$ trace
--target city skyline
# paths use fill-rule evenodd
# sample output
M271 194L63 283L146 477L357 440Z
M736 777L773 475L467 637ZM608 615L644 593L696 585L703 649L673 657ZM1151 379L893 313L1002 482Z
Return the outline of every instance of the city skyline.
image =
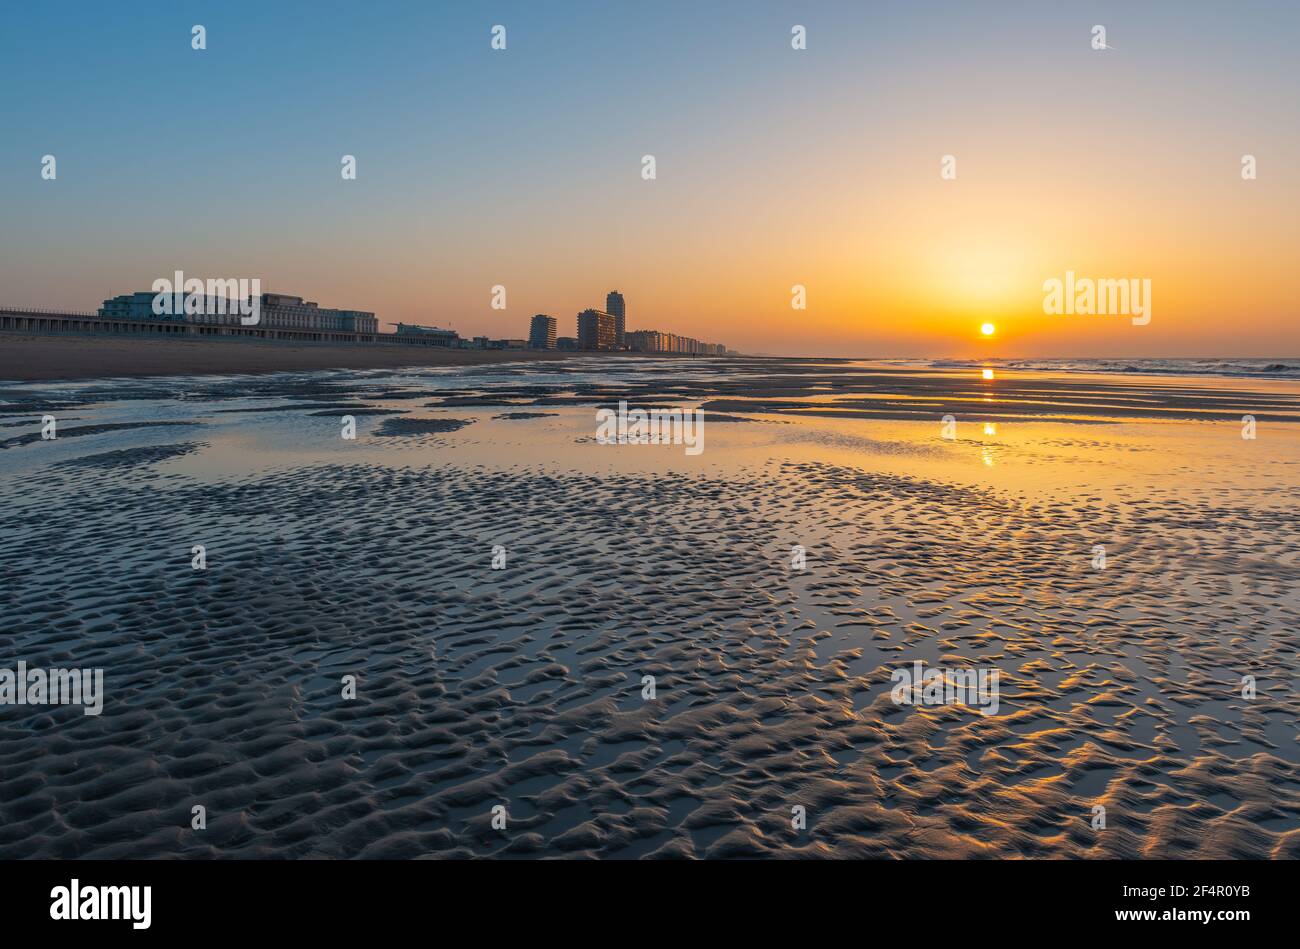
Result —
M394 332L382 331L376 312L323 306L300 295L263 291L258 281L203 279L177 272L172 279L159 279L151 289L108 296L95 311L0 307L8 327L41 331L84 332L97 324L101 332L159 332L283 339L415 343L465 349L534 349L653 353L720 356L729 354L727 346L680 334L653 329L625 330L626 299L617 289L606 293L606 304L613 312L587 308L577 314L574 337L559 337L557 318L543 312L530 317L527 337L462 336L451 328L384 320L382 324L395 326Z
M637 325L680 325L750 353L865 356L1263 356L1296 351L1297 297L1290 285L1300 153L1289 94L1300 75L1289 45L1300 10L1258 1L1225 11L1160 4L1138 10L1114 3L972 9L946 2L921 11L852 5L725 5L705 20L681 3L641 12L577 2L559 18L518 3L475 9L401 10L399 31L358 9L312 13L235 2L219 9L166 7L131 23L91 4L16 10L0 47L14 74L4 94L10 133L0 145L0 198L23 227L0 236L1 304L83 309L110 287L142 286L171 271L241 276L382 312L386 321L447 326L464 336L512 334L534 312L580 312L593 270L636 299ZM1144 327L1110 317L1044 314L1044 283L1070 272L1098 279L1150 280L1155 315ZM146 50L155 70L122 70L121 49ZM206 24L207 49L190 48L191 23ZM507 49L490 48L492 25L508 28ZM508 288L507 309L491 309L492 287ZM1092 48L1094 24L1108 27L1108 48ZM806 49L791 48L793 25L806 27ZM41 177L43 156L57 159L57 178ZM162 120L176 130L141 148ZM339 177L343 157L355 158L356 179ZM806 310L790 307L793 287L805 288ZM1257 161L1257 178L1242 178L1243 157ZM644 156L655 156L655 179L642 178ZM954 158L955 178L943 179L945 156Z

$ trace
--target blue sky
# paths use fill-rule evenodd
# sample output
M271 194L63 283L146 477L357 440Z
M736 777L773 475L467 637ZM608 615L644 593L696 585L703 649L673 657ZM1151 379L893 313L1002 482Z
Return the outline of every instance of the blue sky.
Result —
M921 191L909 176L950 150L998 191L1008 230L1039 227L1014 207L1019 179L1036 206L1050 187L1079 187L1068 212L1077 216L1082 192L1117 190L1117 225L1169 230L1170 207L1196 208L1206 167L1230 166L1247 146L1266 155L1272 208L1296 206L1299 5L1283 3L469 3L76 3L10 5L0 43L6 76L0 88L0 193L8 226L0 237L0 303L86 308L180 268L196 275L261 276L266 287L400 319L518 337L532 312L555 312L562 324L616 286L629 294L629 326L667 329L766 351L907 351L931 344L905 335L908 305L873 289L923 258L951 229L936 213L949 196ZM810 282L810 299L835 302L792 318L778 300L795 278ZM1050 175L1009 174L1007 158L1037 150L1056 164ZM881 234L930 221L905 240L906 261L884 264L894 250ZM513 292L508 320L487 310L488 288L500 282ZM1114 54L1086 48L1092 23L1107 23ZM1095 222L1085 222L1089 241L1061 260L1102 255ZM1234 229L1213 194L1205 233ZM637 175L641 154L656 154L659 177L649 188ZM1295 234L1281 219L1262 222L1272 244ZM808 27L809 50L789 50L790 24ZM40 180L41 155L57 156L58 181ZM358 180L340 181L341 155L357 156ZM490 28L506 25L508 50L490 50ZM193 23L207 27L207 51L189 48ZM960 237L975 252L990 239L977 228ZM1281 317L1295 316L1295 299L1278 301ZM915 311L930 320L938 304L929 299ZM1134 253L1134 267L1163 267Z

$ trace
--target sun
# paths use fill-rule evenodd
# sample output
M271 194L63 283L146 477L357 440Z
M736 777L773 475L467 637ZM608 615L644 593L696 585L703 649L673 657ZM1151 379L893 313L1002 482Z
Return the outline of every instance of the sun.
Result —
M995 333L996 329L994 324L986 322L981 325L980 331L983 336L991 336Z

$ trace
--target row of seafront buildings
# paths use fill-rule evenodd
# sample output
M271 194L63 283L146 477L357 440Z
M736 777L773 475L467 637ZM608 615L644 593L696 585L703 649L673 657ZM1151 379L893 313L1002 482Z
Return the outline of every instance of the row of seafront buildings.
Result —
M180 334L190 336L230 336L303 342L394 343L465 349L549 349L575 351L626 351L723 356L726 347L655 330L626 331L626 310L623 295L615 290L607 295L605 310L587 309L578 314L575 337L557 337L557 320L542 313L532 318L529 339L461 338L455 330L398 323L396 333L381 332L374 312L323 307L302 297L277 293L262 293L243 299L218 295L166 295L176 303L159 310L157 291L140 291L107 298L95 314L0 308L0 329L33 332L114 333L137 335ZM246 324L242 318L254 302L258 304L256 322Z
M626 303L622 294L615 290L607 294L605 310L585 309L576 316L576 337L557 337L557 319L545 314L532 316L528 344L530 348L584 351L616 351L625 350L637 352L706 355L724 355L728 352L723 344L705 343L693 338L652 330L626 331Z
M378 333L378 321L374 312L323 308L300 297L274 293L262 293L260 297L260 311L258 324L269 328L329 332ZM154 304L159 295L156 291L141 291L106 299L98 311L100 318L132 320L149 319L177 320L200 325L242 325L240 313L229 298L196 296L178 312L158 313Z
M158 295L155 291L140 291L105 299L96 316L105 321L146 321L181 322L199 334L248 335L282 339L303 339L328 341L385 342L427 345L449 348L506 348L489 346L485 337L470 343L453 330L398 323L396 333L381 333L375 312L328 308L298 296L263 292L259 297L259 317L254 327L245 327L238 307L227 297L196 296L181 310L159 314L155 305Z
M325 308L296 296L272 293L231 296L215 293L173 294L144 291L107 298L96 312L0 306L0 331L46 334L80 334L194 338L221 337L295 342L363 344L388 343L448 345L458 337L453 331L441 331L429 338L380 333L374 312ZM159 298L166 298L166 306L157 306Z
M377 317L373 312L326 308L301 297L275 293L260 294L260 329L282 339L284 334L363 334L388 340L463 349L553 349L575 351L623 351L699 355L725 355L725 346L656 330L626 331L626 304L623 295L617 290L607 293L605 310L587 309L577 315L575 337L557 337L557 319L541 313L532 318L529 339L492 339L485 336L464 339L454 330L399 323L395 334L379 334ZM155 312L156 292L142 291L106 299L99 311L100 318L134 320L154 319L179 320L201 327L240 326L240 317L224 298L198 298L189 312L158 316Z

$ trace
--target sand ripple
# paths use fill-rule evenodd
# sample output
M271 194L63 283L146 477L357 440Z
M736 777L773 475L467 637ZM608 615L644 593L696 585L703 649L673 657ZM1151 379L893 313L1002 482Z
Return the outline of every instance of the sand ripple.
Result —
M660 857L834 856L839 857L1300 857L1297 547L1293 506L1198 505L1170 490L1155 505L1085 499L1037 501L817 463L783 463L723 480L699 475L565 474L522 466L495 473L452 466L408 470L349 464L280 470L212 483L148 476L147 467L171 450L51 466L8 505L0 552L0 640L4 655L42 665L104 666L108 699L101 717L66 708L7 707L0 712L0 857L409 857L474 855ZM1003 711L987 718L966 707L902 708L889 701L889 670L915 661L1000 668ZM1089 570L1089 549L1106 542L1112 567ZM807 547L808 569L791 572L790 545ZM207 545L208 570L191 570L190 547ZM406 434L424 420L388 418L385 429ZM1245 673L1258 676L1258 699L1240 698ZM190 830L193 805L207 807L208 829ZM342 676L357 676L358 699L340 698ZM511 815L505 834L490 825L497 803ZM792 806L807 808L807 830L791 828ZM1095 804L1107 809L1107 830L1090 827ZM506 569L492 570L493 546L509 552ZM645 675L656 677L657 698L641 698Z

